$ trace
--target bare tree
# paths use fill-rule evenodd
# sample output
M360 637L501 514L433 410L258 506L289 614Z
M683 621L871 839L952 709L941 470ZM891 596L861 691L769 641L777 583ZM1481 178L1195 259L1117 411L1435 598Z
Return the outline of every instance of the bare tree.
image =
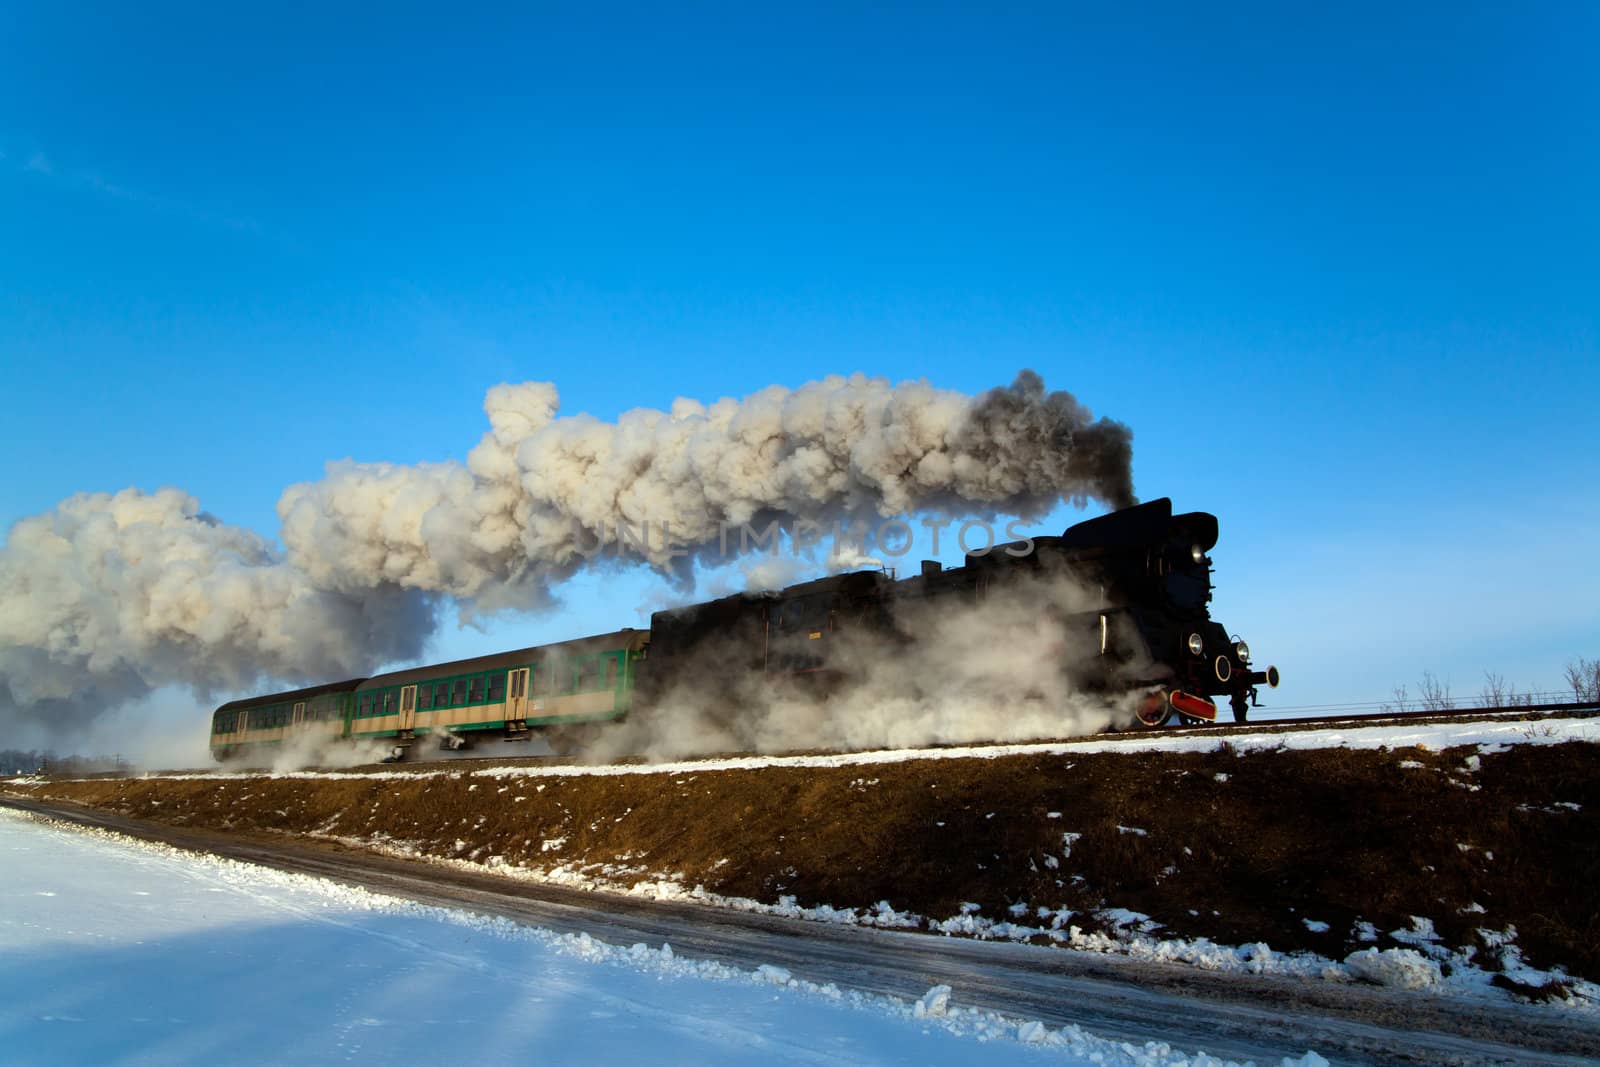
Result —
M1485 707L1499 707L1512 705L1516 698L1514 687L1507 683L1503 675L1485 671L1485 681L1480 693L1480 700Z
M1442 711L1451 709L1454 705L1448 682L1442 683L1429 671L1425 671L1419 686L1419 702L1422 709L1432 711Z
M1534 691L1518 692L1514 684L1507 682L1502 674L1486 672L1484 685L1480 691L1481 702L1487 707L1502 707L1531 706L1535 701Z
M1593 659L1580 657L1567 665L1565 674L1566 680L1572 689L1576 701L1600 701L1600 657Z
M1383 704L1380 709L1381 713L1406 713L1409 709L1409 699L1407 687L1402 684L1392 689L1393 702Z

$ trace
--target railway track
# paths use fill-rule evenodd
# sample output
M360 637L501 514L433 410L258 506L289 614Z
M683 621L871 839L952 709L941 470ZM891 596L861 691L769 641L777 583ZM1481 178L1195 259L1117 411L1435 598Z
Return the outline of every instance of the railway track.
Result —
M1258 735L1343 727L1358 728L1474 721L1498 718L1518 718L1532 721L1600 716L1600 701L1578 701L1380 713L1371 712L1212 723L1176 723L1155 729L1132 727L1093 734L1034 739L1024 742L964 742L919 746L930 750L987 748L1023 744L1046 745L1085 742L1138 742L1166 736L1226 736L1238 734ZM580 762L569 755L519 752L517 742L452 753L385 764L365 764L344 768L352 772L377 771L437 770L441 764L456 762L485 762L510 765L555 765L565 762ZM708 754L704 759L732 759L757 756L781 757L843 754L837 750L810 749L769 753L739 752ZM81 773L69 775L75 779L115 778L170 773L195 773L191 771L136 771ZM619 760L623 763L643 761Z
M1028 744L1046 745L1095 741L1127 742L1144 741L1163 736L1226 736L1232 734L1286 733L1334 727L1372 727L1476 721L1496 717L1538 720L1600 716L1600 702L1587 701L1380 713L1362 713L1328 716L1307 716L1242 722L1176 723L1155 729L1134 726L1097 733L1031 740L1023 742L959 742L918 746L926 749L981 748ZM459 758L512 762L549 763L561 760L560 756L519 757L489 751ZM705 757L709 759L736 758L756 756L801 756L842 754L837 750L795 750L778 753L721 753ZM431 761L419 760L413 766Z
M1473 721L1484 718L1517 717L1535 720L1553 718L1584 717L1600 714L1600 702L1583 701L1388 712L1369 712L1255 720L1240 723L1230 722L1174 724L1173 728L1188 732L1228 733L1233 732L1271 732L1276 729L1313 729L1334 726L1378 726L1403 723L1418 724ZM1111 736L1149 737L1160 731L1132 728L1114 732ZM1067 740L1103 739L1106 734L1075 737Z

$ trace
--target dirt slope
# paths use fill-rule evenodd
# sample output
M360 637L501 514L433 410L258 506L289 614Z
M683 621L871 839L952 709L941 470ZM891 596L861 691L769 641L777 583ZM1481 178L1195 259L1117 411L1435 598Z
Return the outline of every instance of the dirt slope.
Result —
M1600 981L1600 745L1513 745L1505 752L1332 749L1243 753L1109 753L930 760L836 768L783 767L668 774L490 776L473 767L405 777L114 779L3 784L7 793L67 799L167 823L331 836L567 877L578 872L611 887L665 879L732 897L867 909L878 903L936 921L965 913L1041 926L1067 922L1087 930L1112 926L1102 908L1132 909L1160 924L1159 935L1309 950L1338 960L1356 949L1397 944L1387 933L1430 918L1445 947L1477 949L1479 965L1495 967L1495 933L1511 928L1527 962ZM1361 939L1363 922L1378 931L1377 941ZM1040 907L1072 915L1039 918Z

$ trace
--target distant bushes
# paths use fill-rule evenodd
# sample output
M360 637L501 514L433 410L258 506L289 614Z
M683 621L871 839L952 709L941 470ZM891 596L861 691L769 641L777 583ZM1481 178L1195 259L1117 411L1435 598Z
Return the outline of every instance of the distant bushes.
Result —
M1580 657L1567 665L1565 679L1572 689L1575 699L1579 701L1600 701L1600 657L1592 659Z
M1383 703L1381 713L1400 713L1410 711L1449 711L1463 705L1453 695L1448 681L1441 681L1430 671L1424 671L1414 695L1406 684L1396 685L1391 692L1391 700ZM1544 691L1533 689L1520 690L1498 673L1485 671L1484 682L1477 696L1477 703L1485 707L1517 707L1568 699L1566 690ZM1575 702L1600 701L1600 658L1577 657L1565 669L1565 681Z

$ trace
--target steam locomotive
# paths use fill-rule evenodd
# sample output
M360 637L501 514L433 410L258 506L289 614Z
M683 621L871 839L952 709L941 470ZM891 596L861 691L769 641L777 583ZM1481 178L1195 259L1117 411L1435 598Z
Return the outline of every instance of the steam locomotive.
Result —
M491 739L518 740L538 734L573 736L632 714L643 714L681 685L704 694L729 690L732 678L776 686L803 685L821 700L862 667L859 649L915 644L933 617L976 605L1017 600L1057 625L1068 637L1060 661L1075 687L1107 694L1133 694L1137 725L1217 721L1217 697L1226 697L1235 720L1244 722L1261 686L1277 687L1278 669L1253 670L1249 647L1208 615L1212 592L1210 550L1217 542L1217 519L1203 512L1173 515L1170 499L1162 498L1078 523L1059 536L1042 536L968 553L959 568L925 560L918 575L899 580L883 570L858 570L763 593L744 593L652 615L649 630L635 629L228 702L212 717L211 750L218 760L267 753L273 745L373 738L391 746L392 759L420 753L426 740L457 752Z

